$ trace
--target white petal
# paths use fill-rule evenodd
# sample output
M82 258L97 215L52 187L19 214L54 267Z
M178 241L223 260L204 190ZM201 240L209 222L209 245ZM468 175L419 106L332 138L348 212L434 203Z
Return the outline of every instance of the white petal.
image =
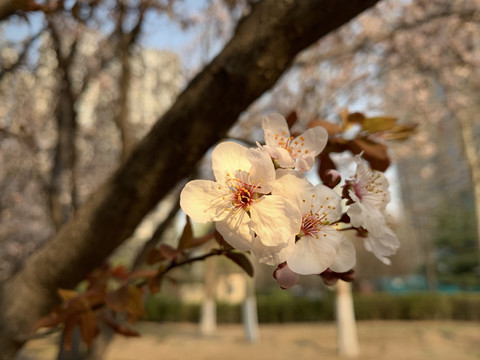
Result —
M277 169L276 172L277 177L274 188L272 192L273 195L278 195L288 199L294 203L300 210L303 205L303 199L305 199L312 194L314 189L313 185L309 182L305 176L301 174L294 170L281 169Z
M184 212L195 221L201 223L223 219L228 213L226 209L229 205L228 197L229 193L217 183L209 180L193 180L186 184L180 195L180 205Z
M306 172L310 170L314 164L314 156L303 156L299 158L298 157L296 165L296 169L301 172Z
M279 245L288 243L291 238L291 235L295 235L299 233L301 224L301 215L297 207L285 198L275 195L268 195L260 198L258 202L253 204L251 208L251 213L252 227L257 235L264 245L271 246Z
M225 184L228 178L227 174L233 177L239 169L246 172L250 170L251 164L247 157L246 158L247 148L237 143L230 141L223 142L216 146L212 153L212 167L215 178L219 183Z
M280 167L283 168L294 168L295 166L295 161L292 157L290 153L284 148L282 147L278 147L276 148L277 152L277 156L276 158Z
M322 184L314 186L313 193L306 200L305 202L302 202L302 214L305 214L312 210L318 213L323 215L323 220L331 222L338 220L341 215L342 211L341 206L341 197L333 190Z
M222 221L216 222L216 227L219 232L228 243L236 249L243 251L247 251L252 250L254 233L250 226L250 219L248 215L245 211L241 210L235 214L231 214Z
M311 128L306 131L301 135L293 140L294 145L296 140L300 144L304 144L300 147L305 149L301 152L305 154L305 150L308 150L308 154L318 155L322 152L326 145L328 141L328 133L324 128L320 126L315 127Z
M255 181L255 184L259 184L259 189L258 187L257 192L265 194L269 193L272 191L275 180L275 169L271 159L268 153L264 149L260 148L253 149L248 149L246 153L247 158L251 164L249 171L251 180Z
M336 250L334 244L325 238L317 238L309 236L305 236L298 240L294 246L292 253L287 257L287 262L291 270L299 274L305 275L314 274L319 274L328 268L334 260L336 255Z
M345 272L351 269L355 266L356 260L356 253L355 248L351 242L344 236L337 248L337 253L334 262L330 265L330 269L335 272L339 272L340 273Z
M262 127L264 131L265 144L277 147L278 145L278 138L282 137L287 138L290 136L290 131L289 133L288 125L284 117L277 113L273 113L267 115L262 122ZM276 139L274 138L278 135Z
M385 225L382 232L375 234L369 233L367 238L365 240L365 248L369 251L373 252L374 255L385 264L389 265L392 262L387 257L395 254L400 245L400 243L396 235L389 227Z
M295 236L292 234L291 239L288 243L281 244L276 246L266 246L260 241L258 237L255 237L254 241L253 252L256 257L260 263L264 263L268 265L275 266L286 261L288 255L291 253L293 245L295 241Z

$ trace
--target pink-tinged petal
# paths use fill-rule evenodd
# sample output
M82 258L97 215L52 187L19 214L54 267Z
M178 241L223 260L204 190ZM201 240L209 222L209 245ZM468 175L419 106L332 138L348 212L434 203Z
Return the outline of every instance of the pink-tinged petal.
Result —
M329 268L335 272L341 273L346 272L354 267L356 262L356 253L355 248L351 242L347 238L342 236L343 237L340 241L340 243L337 248L337 254L334 261Z
M215 221L223 219L228 214L227 207L231 206L229 200L229 192L217 183L209 180L193 180L186 184L180 195L180 205L183 211L195 221L201 223L205 223L211 221Z
M305 199L313 193L314 187L307 179L304 175L301 174L294 170L280 169L276 169L276 176L277 174L275 185L272 194L281 196L288 199L294 203L300 210L303 205L303 200Z
M267 115L262 122L262 127L264 131L265 144L272 146L278 146L279 139L282 137L287 139L290 135L287 123L284 117L277 113L273 113Z
M251 215L252 227L262 243L267 246L274 246L288 243L292 235L296 234L300 231L301 223L301 215L297 207L288 200L282 197L275 195L268 195L260 198L258 202L253 205L251 209Z
M252 250L254 234L250 224L250 219L248 215L245 211L241 210L234 214L232 213L222 221L216 222L216 228L223 237L225 241L235 248L241 251L247 251Z
M299 275L291 270L287 264L283 263L284 264L279 265L277 269L274 271L273 275L279 285L282 289L288 289L292 287L297 284L299 279Z
M292 271L302 275L319 274L328 268L334 260L336 255L336 247L334 243L323 237L316 238L310 236L306 236L297 241L292 252L287 258L287 262Z
M272 191L275 180L275 169L271 159L268 153L264 149L260 148L253 149L248 149L246 153L247 158L251 164L251 168L249 169L250 175L250 180L255 182L255 184L258 184L257 192L264 194L270 193Z
M225 184L229 176L226 174L230 174L231 177L234 177L237 171L240 170L246 172L250 171L251 165L250 161L246 158L247 148L237 143L230 141L219 143L212 152L212 167L215 178L219 183Z
M258 237L255 237L254 241L253 252L258 261L268 265L275 266L281 263L285 262L287 257L290 253L295 242L295 237L293 234L289 243L282 244L275 246L266 246L260 241Z
M304 133L293 140L293 143L298 142L304 150L301 155L305 154L305 150L309 150L307 154L314 156L321 153L325 147L328 141L328 133L324 127L318 126L317 127L311 128L304 132Z

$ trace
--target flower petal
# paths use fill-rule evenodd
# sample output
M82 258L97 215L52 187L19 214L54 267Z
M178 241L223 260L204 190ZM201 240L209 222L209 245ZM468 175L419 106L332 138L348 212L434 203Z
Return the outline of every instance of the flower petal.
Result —
M302 275L319 274L325 270L331 265L335 258L336 254L335 244L326 238L317 238L310 236L303 237L295 243L292 253L287 257L287 262L292 271Z
M209 180L193 180L186 184L180 195L180 205L184 212L195 221L201 223L205 223L211 221L215 221L223 219L229 213L226 209L229 205L228 200L225 200L227 192L216 182Z
M260 148L255 148L253 149L248 149L246 153L247 158L251 164L249 171L251 180L255 181L255 184L259 184L259 186L256 191L263 194L271 193L275 180L275 169L271 159L268 153L264 149Z
M252 250L254 233L250 226L250 219L248 215L245 211L241 210L234 214L232 213L223 220L216 223L216 227L219 232L228 243L235 248L241 251L247 251Z
M280 196L274 195L268 195L260 198L258 202L251 206L251 215L252 227L262 243L267 246L272 246L286 244L290 241L292 235L295 235L299 232L301 224L301 215L297 207L288 200Z
M307 201L302 202L302 207L301 211L303 215L307 214L308 212L312 210L323 215L323 220L331 223L339 219L341 215L342 211L341 206L341 197L334 191L323 184L319 184L314 187L313 192L310 196L305 199Z
M334 262L329 266L332 271L342 273L352 269L355 265L356 261L356 253L354 245L345 237L343 235L337 248L337 253Z
M270 146L279 147L278 143L281 137L288 138L290 135L289 129L286 121L284 117L277 113L273 113L267 115L262 122L262 127L264 131L264 135L265 143Z
M260 241L258 237L255 237L254 242L253 249L253 253L260 263L263 263L268 265L275 266L284 262L285 262L287 257L290 253L295 242L295 236L292 234L291 239L288 243L286 243L274 246L266 246Z
M325 128L319 126L311 128L304 132L304 133L293 140L294 144L296 140L299 144L303 144L302 147L303 149L308 150L308 154L313 156L317 155L321 153L325 147L328 141L328 133ZM302 152L305 153L305 151Z
M247 148L237 143L230 141L219 143L212 152L212 167L215 178L220 184L225 184L228 178L227 174L234 176L239 169L246 172L250 171L251 165L250 161L246 158Z
M309 182L305 176L301 174L294 170L282 169L276 169L276 179L274 189L272 190L272 194L281 196L290 200L301 210L303 201L303 200L307 198L307 194L311 194L314 190L314 186Z

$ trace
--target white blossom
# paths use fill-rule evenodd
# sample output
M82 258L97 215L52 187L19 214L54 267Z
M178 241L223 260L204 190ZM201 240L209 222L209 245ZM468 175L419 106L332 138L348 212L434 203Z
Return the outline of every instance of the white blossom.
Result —
M309 129L301 135L295 138L291 136L287 123L284 117L279 114L274 113L266 116L263 121L262 125L264 132L265 143L264 148L269 154L278 164L282 168L296 168L298 171L303 172L310 170L314 163L314 157L319 154L326 146L328 139L328 133L324 128L319 126Z
M289 240L287 248L277 249L268 249L258 246L253 249L259 260L272 265L276 265L285 261L293 272L304 275L311 274L318 274L329 268L337 272L344 272L351 269L355 263L355 251L353 246L338 229L335 223L341 216L340 196L332 190L323 185L314 186L302 175L292 170L278 169L277 178L272 194L281 196L292 201L299 209L302 216L302 221L297 230L297 236Z
M369 169L361 159L359 155L354 157L357 164L356 174L353 180L347 181L348 193L353 202L347 211L352 226L359 227L369 231L365 238L365 248L370 251L380 260L386 264L390 264L390 259L387 258L395 253L400 245L398 238L388 225L385 216L385 209L390 199L390 194L388 188L389 184L387 179L382 173Z
M201 223L215 221L217 229L222 235L226 241L236 248L244 251L252 249L254 238L265 246L278 247L285 247L289 240L295 233L302 219L297 208L280 196L267 194L271 193L275 180L275 171L269 155L263 149L248 149L236 142L225 142L218 145L212 152L212 167L216 181L206 180L195 180L186 184L180 196L180 204L185 213L194 220Z

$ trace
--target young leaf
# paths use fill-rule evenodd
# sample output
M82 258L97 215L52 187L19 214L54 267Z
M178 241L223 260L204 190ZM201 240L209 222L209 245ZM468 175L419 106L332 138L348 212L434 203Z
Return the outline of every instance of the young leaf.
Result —
M232 251L227 253L224 255L238 265L252 278L254 274L254 270L252 265L250 261L246 255L244 253L235 251Z
M378 117L366 118L362 124L362 128L367 131L371 133L375 133L387 131L392 130L396 125L397 119L394 117L383 116L385 117Z
M369 140L365 138L356 138L345 145L355 154L360 154L363 150L363 158L369 162L372 169L379 171L385 171L389 167L390 163L390 159L387 153L387 148L385 144L379 143Z
M191 243L193 239L193 233L190 219L187 215L186 220L186 224L181 235L178 246L178 250L181 250L189 248Z

